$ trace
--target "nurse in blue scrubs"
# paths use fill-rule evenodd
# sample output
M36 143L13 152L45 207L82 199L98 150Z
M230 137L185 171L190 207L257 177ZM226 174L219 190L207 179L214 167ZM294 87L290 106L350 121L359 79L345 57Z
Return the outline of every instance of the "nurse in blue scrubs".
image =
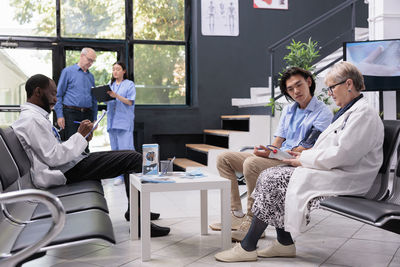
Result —
M126 65L122 62L119 61L113 64L112 75L110 86L112 90L107 93L114 99L107 102L107 130L109 134L111 149L114 150L135 150L133 137L134 125L134 107L136 92L135 86L133 82L127 79L127 74ZM119 176L114 181L114 185L119 185L123 183L123 176Z

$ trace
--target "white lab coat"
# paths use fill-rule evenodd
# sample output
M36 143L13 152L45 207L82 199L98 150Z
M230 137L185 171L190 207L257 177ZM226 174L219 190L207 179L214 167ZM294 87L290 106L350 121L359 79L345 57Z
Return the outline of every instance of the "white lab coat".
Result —
M21 104L21 113L19 119L12 124L14 130L29 158L31 162L31 172L33 185L38 188L44 189L53 186L62 185L66 183L66 179L64 175L60 170L60 166L75 160L77 162L83 158L81 154L88 144L86 139L79 133L72 135L67 141L60 143L54 135L52 129L52 124L48 118L49 114L43 109L36 105L30 103Z
M304 231L305 227L307 207L308 202L314 198L320 196L345 195L362 195L366 194L374 182L383 160L383 149L384 129L383 124L377 113L368 103L365 98L361 98L348 110L325 130L320 136L312 149L303 151L300 157L301 167L296 168L291 177L288 186L285 201L285 230L294 233Z

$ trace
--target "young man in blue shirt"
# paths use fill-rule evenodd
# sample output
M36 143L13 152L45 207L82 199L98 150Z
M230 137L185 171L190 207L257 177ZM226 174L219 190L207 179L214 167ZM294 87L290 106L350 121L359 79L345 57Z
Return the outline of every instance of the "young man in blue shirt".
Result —
M311 73L301 68L293 67L284 72L281 78L280 85L281 92L285 95L287 99L294 102L285 107L281 116L278 128L275 133L275 138L272 145L279 148L284 151L290 150L300 152L313 146L320 133L327 128L332 119L332 113L326 105L314 97L315 83ZM270 151L263 146L254 148L253 153L229 151L220 154L217 160L217 166L220 176L227 178L231 180L231 195L232 229L232 239L235 241L241 241L248 231L253 216L251 209L254 201L251 197L251 194L255 188L258 176L264 170L282 164L281 160L274 159L269 157ZM243 173L246 181L247 189L247 215L243 214L236 174L236 172ZM221 223L215 223L210 225L211 230L221 230Z

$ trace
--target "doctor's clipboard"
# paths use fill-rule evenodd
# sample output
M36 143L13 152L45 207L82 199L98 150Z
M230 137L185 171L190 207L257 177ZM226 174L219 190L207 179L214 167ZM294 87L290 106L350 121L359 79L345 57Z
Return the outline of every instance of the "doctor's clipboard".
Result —
M96 99L99 102L103 102L115 99L113 98L106 93L109 91L111 91L111 89L109 85L102 85L104 86L92 87L91 90L92 94Z

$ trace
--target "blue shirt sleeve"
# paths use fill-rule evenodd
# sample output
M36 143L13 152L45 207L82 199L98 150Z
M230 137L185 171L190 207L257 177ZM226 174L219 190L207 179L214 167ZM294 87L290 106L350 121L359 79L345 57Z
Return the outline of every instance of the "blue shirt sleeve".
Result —
M276 130L274 135L275 137L279 137L286 138L287 129L285 129L285 123L287 118L286 117L288 110L291 105L286 105L283 110L280 118L279 123L277 130Z
M134 103L136 96L136 91L135 86L133 82L129 83L129 86L127 90L127 94L126 98L133 101Z
M57 118L63 118L63 97L64 97L67 86L68 78L68 73L67 69L63 69L61 73L60 80L59 78L58 84L56 98L57 96L57 101L54 107L55 113L56 111Z
M320 113L313 123L313 127L322 132L330 125L333 117L333 115L330 109L329 109L324 103Z

